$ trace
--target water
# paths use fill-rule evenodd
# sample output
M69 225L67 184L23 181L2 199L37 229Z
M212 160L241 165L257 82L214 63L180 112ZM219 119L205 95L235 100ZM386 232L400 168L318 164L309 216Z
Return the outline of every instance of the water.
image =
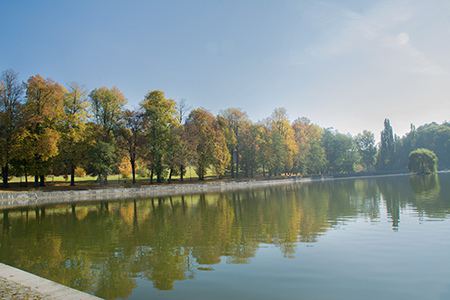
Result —
M450 172L423 177L398 176L368 179L350 179L254 189L244 191L157 198L33 208L4 212L1 221L3 230L0 236L0 261L38 275L106 299L378 299L450 299Z

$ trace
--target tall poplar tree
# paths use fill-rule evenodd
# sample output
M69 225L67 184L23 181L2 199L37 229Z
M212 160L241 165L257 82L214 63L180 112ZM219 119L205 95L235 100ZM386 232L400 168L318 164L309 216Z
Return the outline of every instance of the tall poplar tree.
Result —
M381 137L379 151L377 158L376 166L377 170L389 170L394 168L394 163L395 143L393 131L392 127L391 127L389 119L386 118L384 121L384 128L381 133Z

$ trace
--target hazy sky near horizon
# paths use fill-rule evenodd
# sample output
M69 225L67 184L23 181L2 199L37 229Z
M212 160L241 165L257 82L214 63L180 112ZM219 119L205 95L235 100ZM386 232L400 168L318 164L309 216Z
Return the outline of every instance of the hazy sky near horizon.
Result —
M228 1L200 0L108 1L104 0L42 1L0 0L0 71L14 69L23 81L37 74L66 86L70 81L85 85L88 91L104 86L117 86L129 100L128 107L137 106L149 90L162 90L168 98L185 99L193 108L203 107L216 114L222 109L233 107L242 108L254 122L269 117L275 108L286 107L291 121L303 116L322 127L333 127L343 133L357 134L365 130L371 130L378 140L385 118L389 118L395 134L402 135L409 131L411 122L417 127L426 123L450 121L450 0L372 0L274 1L256 0Z

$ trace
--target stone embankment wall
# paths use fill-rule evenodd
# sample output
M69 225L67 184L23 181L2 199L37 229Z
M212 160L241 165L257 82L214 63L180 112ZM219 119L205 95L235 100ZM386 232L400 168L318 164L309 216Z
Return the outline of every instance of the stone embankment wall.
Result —
M244 189L252 187L287 184L310 181L315 179L307 178L293 177L289 179L265 180L251 180L228 182L209 183L197 184L178 184L159 186L142 187L120 188L81 190L59 191L14 192L8 193L0 193L0 209L5 208L19 207L51 204L80 202L100 200L106 200L149 197L207 192L228 190L235 189Z

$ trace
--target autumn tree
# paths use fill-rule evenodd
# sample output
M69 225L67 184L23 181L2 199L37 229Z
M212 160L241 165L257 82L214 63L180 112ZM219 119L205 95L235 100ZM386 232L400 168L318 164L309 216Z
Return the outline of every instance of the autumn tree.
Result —
M45 186L44 181L47 170L46 171L47 164L50 159L58 154L57 143L60 135L57 129L57 123L61 118L63 111L64 87L55 82L49 78L46 80L39 75L30 77L25 85L26 91L26 100L24 110L26 118L25 143L24 147L31 156L31 170L35 177L35 186L37 187L40 178L40 185Z
M65 93L63 105L64 114L62 118L61 126L60 130L62 134L59 143L59 156L69 170L71 178L70 183L71 187L75 185L75 170L86 157L86 150L88 146L87 140L86 127L87 121L90 116L89 111L89 103L87 93L84 87L76 83L70 83Z
M194 159L196 166L196 172L199 177L199 180L204 180L207 170L210 166L214 167L217 174L221 177L224 173L230 159L230 155L226 146L226 142L216 118L209 112L203 109L194 109L190 114L186 122L186 128L189 138L189 143L194 149Z
M172 137L170 135L174 133L173 129L179 125L177 114L177 108L175 100L165 98L165 95L162 91L157 90L148 92L144 99L140 104L141 108L143 109L148 122L148 126L147 135L149 142L148 146L150 154L153 158L153 168L156 174L157 182L162 182L162 178L163 172L166 166L164 160L167 156L169 150L169 146L174 144L170 142Z
M437 171L437 163L438 159L434 153L434 152L424 148L420 148L411 152L409 156L408 164L408 168L411 173L417 173L422 174L429 173L433 173Z
M9 188L8 179L11 160L16 156L21 132L23 101L22 97L24 92L24 88L23 83L19 82L18 73L17 73L10 69L3 72L0 76L0 158L1 170L3 181L3 188Z
M287 111L285 108L276 108L270 117L272 130L276 132L274 138L278 139L278 136L280 136L284 154L282 163L284 169L284 173L292 173L294 166L294 159L298 153L298 147L294 138L294 131L289 123Z

